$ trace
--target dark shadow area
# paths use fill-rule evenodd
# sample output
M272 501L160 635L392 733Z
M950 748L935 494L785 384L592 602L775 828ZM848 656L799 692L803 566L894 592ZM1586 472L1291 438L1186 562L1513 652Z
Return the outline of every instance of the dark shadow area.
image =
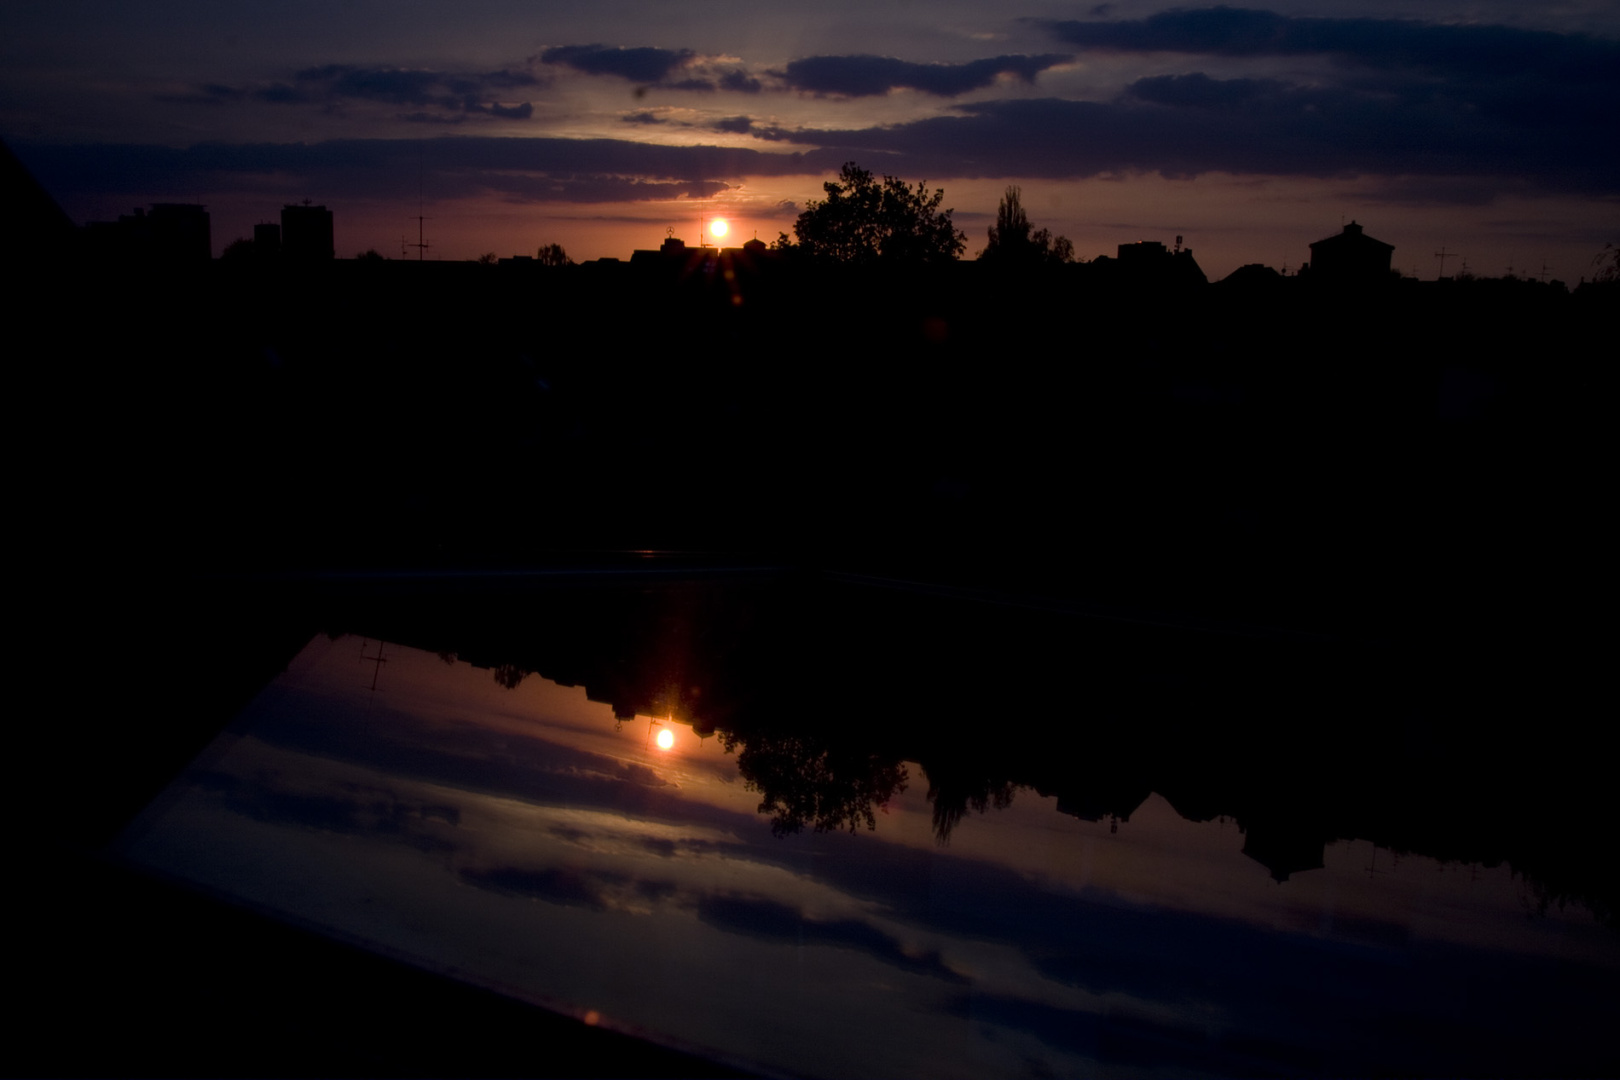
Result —
M18 909L31 1019L83 1014L93 984L98 1039L25 1052L16 1068L43 1074L693 1075L720 1068L429 977L102 865L93 857L316 632L354 632L461 657L513 687L531 672L586 689L621 715L667 715L725 739L779 831L864 830L899 784L927 784L938 836L1033 789L1083 819L1124 821L1155 791L1191 820L1235 819L1251 855L1281 880L1320 865L1324 844L1350 837L1451 862L1512 866L1545 905L1577 903L1614 925L1612 767L1598 745L1602 543L1611 404L1601 343L1612 336L1615 287L1245 272L1213 286L1181 250L1138 250L1084 264L1025 261L836 268L758 248L674 249L586 265L413 263L313 256L208 260L121 247L156 227L148 216L86 241L6 157L6 192L25 202L27 274L6 333L18 425L16 550L44 701L18 721L11 811L25 825ZM1612 1050L1521 1041L1502 1073L1613 1073ZM193 239L197 219L182 203L153 212ZM223 1057L198 1031L224 1031L238 1046Z

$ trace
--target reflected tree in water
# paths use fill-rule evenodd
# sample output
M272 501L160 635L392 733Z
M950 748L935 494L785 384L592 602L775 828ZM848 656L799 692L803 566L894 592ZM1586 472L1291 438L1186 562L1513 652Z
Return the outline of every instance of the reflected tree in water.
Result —
M515 664L502 664L494 669L493 675L496 682L507 689L515 689L524 679L528 673Z
M1018 786L1010 781L986 778L958 777L947 776L937 780L929 771L930 785L927 797L932 804L932 823L936 840L942 844L948 843L951 834L970 808L982 814L990 809L1005 810L1011 805Z
M763 795L758 812L772 816L772 832L778 836L794 835L808 826L817 832L875 830L876 809L906 789L907 768L895 757L850 746L833 746L814 736L782 732L755 732L744 738L726 730L720 734L725 751L737 753L739 770L749 789Z

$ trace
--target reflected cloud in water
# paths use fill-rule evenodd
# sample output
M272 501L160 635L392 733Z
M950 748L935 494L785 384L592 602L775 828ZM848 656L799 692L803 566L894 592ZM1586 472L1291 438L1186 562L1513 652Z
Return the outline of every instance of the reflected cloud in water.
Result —
M1005 779L945 789L926 767L790 731L703 731L675 715L619 717L577 688L402 646L320 636L123 838L121 857L340 938L578 1016L771 1073L1009 1075L1162 1069L1233 1074L1296 1072L1469 1071L1534 1042L1590 1039L1614 1013L1620 939L1581 908L1553 909L1532 919L1529 885L1508 870L1385 852L1362 840L1329 844L1320 867L1275 880L1228 817L1193 822L1155 793L1126 815L1089 815Z

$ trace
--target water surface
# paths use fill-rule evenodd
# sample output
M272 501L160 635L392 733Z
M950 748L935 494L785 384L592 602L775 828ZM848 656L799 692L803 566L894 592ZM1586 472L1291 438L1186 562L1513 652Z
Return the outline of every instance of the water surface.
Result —
M1190 821L1156 792L1121 819L1012 785L944 829L926 770L913 760L876 768L867 801L873 826L815 832L761 811L769 778L738 771L747 738L707 734L670 716L621 718L578 688L524 678L372 638L318 636L122 839L124 859L343 940L598 1023L769 1073L797 1075L1223 1075L1496 1071L1491 1063L1602 1059L1601 1034L1616 1013L1620 938L1580 906L1547 906L1511 868L1395 853L1354 838L1328 844L1320 867L1284 875L1244 854L1246 833L1229 817ZM944 726L940 739L992 738L991 734Z

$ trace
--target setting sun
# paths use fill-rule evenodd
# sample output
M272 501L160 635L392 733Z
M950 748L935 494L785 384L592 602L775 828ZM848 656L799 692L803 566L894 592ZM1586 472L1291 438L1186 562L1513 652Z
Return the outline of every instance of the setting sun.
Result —
M711 235L717 238L725 236L728 231L728 224L724 219L718 218L711 222L710 227Z
M673 746L674 740L674 732L667 728L663 728L658 733L656 737L656 742L659 748L663 750L668 750Z

